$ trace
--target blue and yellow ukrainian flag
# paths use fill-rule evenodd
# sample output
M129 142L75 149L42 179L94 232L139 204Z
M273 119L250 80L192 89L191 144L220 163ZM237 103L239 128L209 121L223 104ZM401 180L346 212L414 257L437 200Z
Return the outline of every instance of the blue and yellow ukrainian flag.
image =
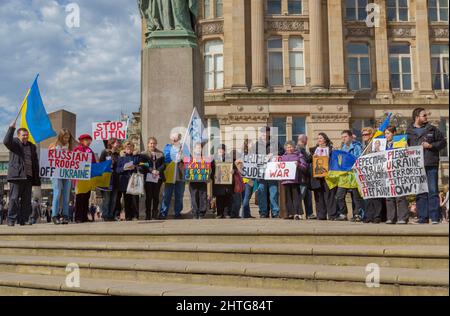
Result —
M112 173L112 160L108 160L100 163L93 163L91 169L91 179L87 180L77 181L76 190L76 194L80 194L87 193L94 190L98 187L104 188L108 188L110 185Z
M380 138L384 137L385 130L389 127L390 121L393 114L394 113L389 113L387 117L384 122L383 122L379 128L375 133L373 137L374 138Z
M408 135L404 134L400 134L402 135L395 135L393 138L393 148L395 149L404 148L408 147Z
M32 86L28 91L21 108L21 128L26 128L29 132L29 141L35 144L52 137L56 136L56 134L52 127L50 120L46 111L42 100L37 82L39 75L37 75Z
M336 188L336 186L349 189L358 188L358 186L355 173L352 169L357 159L355 156L347 152L338 150L333 150L330 158L330 162L328 175L325 179L330 189Z

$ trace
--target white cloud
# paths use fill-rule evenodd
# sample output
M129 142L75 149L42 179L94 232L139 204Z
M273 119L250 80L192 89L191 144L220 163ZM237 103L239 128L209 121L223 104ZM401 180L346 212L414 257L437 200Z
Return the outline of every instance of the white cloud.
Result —
M13 119L20 104L35 75L40 72L39 84L44 102L49 112L62 108L77 114L77 134L90 132L91 122L118 118L121 111L129 113L138 109L140 101L140 20L136 1L131 0L75 0L80 8L80 28L67 28L65 21L66 17L65 6L71 1L63 0L28 0L24 1L2 0L0 4L0 98L0 136L4 135L8 123Z

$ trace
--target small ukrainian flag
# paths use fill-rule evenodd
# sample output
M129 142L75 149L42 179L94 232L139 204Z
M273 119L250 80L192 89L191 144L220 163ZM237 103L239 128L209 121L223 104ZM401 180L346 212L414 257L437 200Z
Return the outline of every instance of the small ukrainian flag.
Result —
M56 132L54 131L50 120L46 111L42 100L37 82L39 75L37 75L22 104L21 111L21 128L26 128L29 132L29 141L34 144L39 143L49 138L56 136Z
M87 180L77 181L76 190L76 194L80 194L87 193L91 191L96 189L97 187L106 188L110 186L111 179L112 173L112 160L108 160L100 163L93 163L91 169L91 179Z
M400 134L402 135L395 135L393 139L393 148L395 149L404 148L408 147L408 135L404 134Z

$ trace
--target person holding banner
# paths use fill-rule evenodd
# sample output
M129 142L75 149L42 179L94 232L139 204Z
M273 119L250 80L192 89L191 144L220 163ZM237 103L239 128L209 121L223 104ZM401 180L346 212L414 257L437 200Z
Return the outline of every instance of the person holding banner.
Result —
M279 218L280 209L279 206L279 181L268 181L261 179L258 183L258 201L261 218L269 218L269 211L272 210L272 218ZM262 128L260 131L261 136L255 145L255 147L252 152L258 155L268 155L272 157L277 156L282 156L285 150L279 145L277 141L273 141L271 137L271 128L267 126Z
M171 136L171 143L166 145L163 151L165 159L165 182L162 205L160 215L160 219L166 219L168 215L169 210L173 194L175 194L175 204L174 209L175 215L175 219L181 219L182 217L181 213L183 209L183 200L185 189L183 156L189 154L187 146L181 143L182 134L174 133Z
M10 193L7 224L9 226L14 226L16 222L22 226L32 224L29 219L32 212L32 186L40 186L39 167L39 163L36 146L29 141L29 133L27 129L21 128L17 130L17 137L13 137L16 129L16 124L14 121L10 126L4 138L4 144L10 152L10 156L7 180L10 185Z
M347 204L345 200L347 192L351 192L354 203L353 216L352 220L357 222L361 222L363 220L365 211L364 208L364 202L357 188L351 189L342 187L338 187L337 191L336 196L338 211L338 217L335 219L341 221L346 221L348 212L347 208ZM346 130L342 132L342 138L343 144L341 150L350 154L357 158L361 155L363 151L362 146L359 142L353 140L353 134L350 130Z
M132 221L137 212L138 207L137 203L135 196L127 193L128 185L130 179L135 172L139 163L139 156L134 153L135 145L130 141L126 141L124 144L124 149L123 156L120 157L117 163L117 172L119 176L119 191L124 194L124 199L125 217L126 221Z
M112 173L110 186L106 188L98 188L102 191L103 201L101 206L102 216L103 220L107 222L115 221L115 213L117 198L119 191L119 176L116 170L118 161L120 157L120 153L121 141L116 138L112 138L108 140L107 148L101 152L99 161L102 162L109 160L112 161Z
M69 214L69 204L70 200L71 188L72 181L68 179L51 179L53 192L52 209L52 222L56 225L62 224L67 225L69 222L70 217ZM71 133L68 129L61 129L58 134L57 139L54 143L49 146L49 150L60 150L73 151L75 146L75 142L74 138ZM59 210L62 209L63 218L61 222L59 215Z
M394 224L405 225L408 223L409 217L408 203L405 195L401 197L398 197L386 199L387 215L387 219L386 224ZM386 150L394 150L394 141L393 139L397 131L395 126L389 126L385 131L385 135L387 143Z
M295 151L295 145L292 141L288 141L285 146L285 153L282 157L281 162L295 162L297 166L296 175L295 180L288 180L282 181L285 191L285 197L286 209L287 213L284 219L294 219L299 220L303 219L303 215L304 213L300 198L300 184L305 182L305 175L308 170L307 168L308 166L304 156L299 152Z
M206 215L208 202L207 187L207 182L199 181L191 181L189 184L189 189L190 191L193 216L194 219L203 219ZM195 143L193 147L193 151L192 155L190 159L190 164L191 162L202 164L202 162L208 161L208 158L203 156L203 145L200 143Z
M89 192L76 194L75 211L75 223L81 223L88 222L89 205L89 201L91 194L90 190ZM88 134L84 134L79 137L79 145L74 148L74 152L78 152L90 153L92 157L91 163L96 163L95 155L93 151L90 147L92 141L92 137Z
M318 220L335 220L337 215L336 194L336 188L332 189L329 188L324 177L317 177L313 176L311 179L311 187L314 192L316 207L317 216ZM311 149L311 154L312 156L325 154L329 159L331 155L333 148L333 144L329 138L325 133L319 133L317 139L317 146Z
M233 185L217 184L213 183L213 194L216 198L217 217L222 219L228 217L228 218L232 217L232 206L234 189ZM212 179L214 179L215 172L215 164L218 163L233 162L232 158L226 154L226 147L223 143L218 149L217 153L213 159L213 163L212 170L213 170Z
M428 193L417 194L416 198L418 211L418 224L427 224L431 218L432 224L439 224L440 220L438 186L438 174L440 158L440 151L444 149L447 145L447 141L439 129L428 122L428 114L424 108L416 108L413 112L412 118L413 122L406 131L408 138L408 146L422 146L424 149L424 161L425 169L428 181Z
M164 180L164 172L165 168L164 159L164 155L161 151L157 149L157 139L154 137L150 137L147 146L147 150L141 153L139 162L140 170L145 176L146 214L146 221L150 220L157 219L159 215L159 198L162 184Z

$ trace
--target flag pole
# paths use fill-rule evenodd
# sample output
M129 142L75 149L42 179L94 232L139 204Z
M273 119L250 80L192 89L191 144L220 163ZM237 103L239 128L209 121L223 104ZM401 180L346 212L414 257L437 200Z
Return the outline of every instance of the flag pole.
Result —
M24 106L25 106L25 102L26 102L31 90L31 88L30 88L27 93L22 103L21 107L20 107L17 115L14 121L16 123L21 113ZM35 80L33 81L33 85L35 81L36 82L39 76L39 74L37 74Z

